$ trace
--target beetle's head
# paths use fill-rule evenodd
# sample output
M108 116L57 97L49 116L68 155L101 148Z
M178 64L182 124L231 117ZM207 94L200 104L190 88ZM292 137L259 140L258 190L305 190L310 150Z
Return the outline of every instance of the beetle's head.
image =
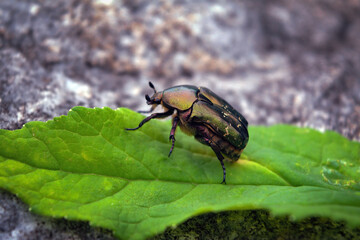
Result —
M154 86L151 82L149 82L149 86L154 90L154 92L153 96L149 97L149 95L145 95L145 99L147 100L147 104L150 105L154 105L154 104L156 105L161 104L161 100L162 98L163 92L157 92Z

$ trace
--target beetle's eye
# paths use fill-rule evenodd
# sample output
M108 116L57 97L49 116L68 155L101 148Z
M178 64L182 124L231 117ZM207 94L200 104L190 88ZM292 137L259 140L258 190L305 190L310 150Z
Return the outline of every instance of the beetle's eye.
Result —
M149 102L151 102L151 100L149 96L150 95L145 95L145 99Z

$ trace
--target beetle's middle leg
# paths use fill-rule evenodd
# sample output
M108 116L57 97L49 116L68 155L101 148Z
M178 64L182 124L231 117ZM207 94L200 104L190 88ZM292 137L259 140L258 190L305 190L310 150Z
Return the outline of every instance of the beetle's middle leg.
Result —
M138 127L134 128L126 128L126 130L136 130L140 128L142 126L147 122L154 118L164 118L169 116L173 114L174 111L173 110L169 110L169 111L161 113L156 113L152 114L144 119L139 123Z
M168 156L169 158L174 148L175 140L175 134L176 128L179 122L179 117L177 116L173 118L171 131L170 133L169 140L173 141L172 142L172 145Z

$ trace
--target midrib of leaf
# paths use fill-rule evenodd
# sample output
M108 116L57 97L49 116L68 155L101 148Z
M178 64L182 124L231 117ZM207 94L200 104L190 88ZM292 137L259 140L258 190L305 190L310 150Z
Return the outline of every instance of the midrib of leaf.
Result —
M131 179L118 176L107 175L96 173L78 172L66 170L58 169L43 168L31 165L31 164L21 162L23 163L21 164L34 168L30 171L25 173L19 173L14 175L8 176L6 177L10 178L15 177L20 175L24 175L32 173L38 170L44 170L52 172L59 172L67 174L86 175L92 175L101 177L112 178L120 179L129 182L143 181L146 182L146 181L150 182L155 181L167 183L191 184L194 185L212 185L208 183L197 182L183 181L171 180L155 178L153 179L143 179L139 178L135 179ZM264 168L271 173L276 174L257 163L253 163L249 161L245 160L239 160L242 161L246 161L250 164L258 165L262 168ZM4 161L0 161L0 163L5 163L8 161L15 161L16 163L16 160L8 158ZM265 184L261 184L261 186L285 186L283 185L278 185L268 184L270 185ZM240 186L257 186L259 185L253 184L243 184ZM239 186L239 184L228 184L228 183L225 185L230 186ZM289 186L291 186L291 184L287 183L285 179L284 182L285 183ZM57 179L53 181L58 181L61 179ZM319 187L324 188L324 187L319 186Z

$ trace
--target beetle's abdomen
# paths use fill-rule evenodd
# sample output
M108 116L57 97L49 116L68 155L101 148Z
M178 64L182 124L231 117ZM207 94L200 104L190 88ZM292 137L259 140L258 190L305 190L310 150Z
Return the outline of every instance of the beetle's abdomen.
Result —
M206 145L209 145L209 141L213 143L220 149L221 153L228 157L230 159L234 161L237 161L240 157L243 150L234 146L223 138L215 133L209 128L205 125L199 125L201 124L197 125L194 125L195 133L195 138L200 142Z
M234 117L227 111L223 109L217 105L212 105L201 101L194 103L193 106L191 116L189 122L197 124L205 125L214 133L235 148L241 150L246 146L249 137L246 125L240 120Z

